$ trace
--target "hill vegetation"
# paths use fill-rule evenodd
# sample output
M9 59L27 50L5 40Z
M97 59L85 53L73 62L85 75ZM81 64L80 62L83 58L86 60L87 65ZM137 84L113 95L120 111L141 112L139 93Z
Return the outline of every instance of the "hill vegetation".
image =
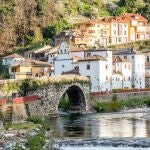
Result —
M149 0L133 0L91 0L0 0L0 53L2 54L9 53L13 50L18 49L28 49L38 47L45 43L49 43L53 44L53 39L54 35L61 31L65 29L73 28L73 18L93 18L105 16L110 16L108 15L115 16L127 12L134 12L132 13L138 12L144 15L148 19L150 20L150 7Z

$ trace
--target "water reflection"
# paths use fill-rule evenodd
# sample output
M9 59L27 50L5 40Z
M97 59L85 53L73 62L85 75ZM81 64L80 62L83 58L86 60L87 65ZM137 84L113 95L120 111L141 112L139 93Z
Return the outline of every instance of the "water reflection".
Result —
M135 113L133 114L129 113L127 114L107 114L103 115L99 114L91 115L69 115L63 116L56 118L48 118L48 121L54 137L74 137L87 138L108 137L150 137L150 121L143 119L142 120L143 113Z

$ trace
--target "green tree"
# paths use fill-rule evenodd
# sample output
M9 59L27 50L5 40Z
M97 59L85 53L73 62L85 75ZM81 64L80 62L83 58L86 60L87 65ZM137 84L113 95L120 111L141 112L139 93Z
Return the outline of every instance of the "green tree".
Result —
M138 9L137 1L135 0L125 0L124 6L126 7L127 11L127 12L131 13L135 13Z
M55 24L49 26L44 29L43 30L43 37L46 39L53 39L54 41L54 36L58 33L64 30L70 29L74 27L65 20L66 19L62 19L58 20Z
M117 16L123 13L126 13L127 11L126 7L119 7L116 9L110 10L110 15L113 16Z
M150 20L150 4L146 4L144 7L140 8L139 7L138 13L142 14L144 17L148 19L149 22Z

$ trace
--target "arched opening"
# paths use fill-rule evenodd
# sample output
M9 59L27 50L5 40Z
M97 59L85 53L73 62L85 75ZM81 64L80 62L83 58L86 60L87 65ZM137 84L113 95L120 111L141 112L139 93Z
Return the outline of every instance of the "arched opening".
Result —
M77 86L73 85L74 86L69 87L65 92L59 101L59 103L58 107L62 109L67 112L72 113L81 113L86 111L86 107L85 98L83 91Z

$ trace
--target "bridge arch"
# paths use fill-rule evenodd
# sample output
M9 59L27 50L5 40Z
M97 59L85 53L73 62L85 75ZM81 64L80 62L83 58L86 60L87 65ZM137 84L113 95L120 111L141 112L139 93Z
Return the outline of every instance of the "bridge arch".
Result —
M59 98L58 97L57 105L59 105L60 100L63 96L67 94L70 104L70 106L69 111L70 111L74 112L72 111L85 112L86 110L86 104L87 106L86 101L86 96L84 91L81 86L77 85L71 85L66 88L64 90L61 94Z

